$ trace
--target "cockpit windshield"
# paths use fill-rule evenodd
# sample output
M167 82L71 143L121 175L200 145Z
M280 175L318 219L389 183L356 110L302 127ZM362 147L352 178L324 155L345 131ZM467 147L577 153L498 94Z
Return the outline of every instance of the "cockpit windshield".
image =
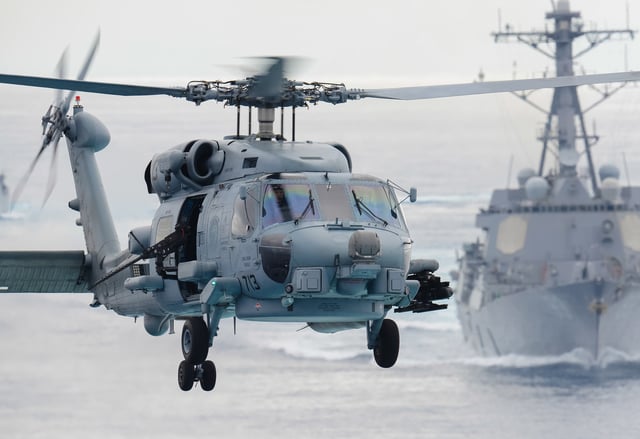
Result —
M291 221L298 221L302 219L318 219L320 218L314 204L314 198L312 194L310 185L306 184L266 184L263 200L263 210L262 214L263 228L272 224Z
M273 224L291 221L295 222L312 220L364 222L376 223L385 226L405 227L399 209L397 200L391 188L379 181L366 181L362 180L348 184L313 184L278 182L269 183L264 186L263 198L262 223L263 227L267 227Z

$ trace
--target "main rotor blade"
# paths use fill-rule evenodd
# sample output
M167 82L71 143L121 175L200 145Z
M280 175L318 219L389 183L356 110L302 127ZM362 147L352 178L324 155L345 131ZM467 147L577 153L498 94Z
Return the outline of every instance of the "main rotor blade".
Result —
M283 91L284 69L285 58L272 58L273 63L264 74L254 76L256 82L251 88L249 94L252 97L260 97L268 99L276 99L281 97Z
M640 71L574 76L565 76L553 78L546 78L472 83L410 87L364 90L358 93L359 98L367 97L384 99L405 100L431 99L436 98L505 92L519 91L546 88L566 87L583 85L615 82L640 81Z
M186 89L182 88L173 88L142 86L125 84L98 82L40 77L16 75L0 74L0 83L55 89L96 93L125 96L169 95L175 97L186 97Z

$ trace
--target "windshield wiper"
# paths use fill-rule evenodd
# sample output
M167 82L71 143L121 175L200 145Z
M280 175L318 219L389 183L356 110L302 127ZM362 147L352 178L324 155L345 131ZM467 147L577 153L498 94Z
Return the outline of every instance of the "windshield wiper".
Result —
M352 188L352 194L355 201L358 212L361 216L363 211L369 215L372 218L382 222L384 226L388 226L388 222L374 213L362 200L358 198L354 190Z
M298 218L294 219L294 224L297 225L301 219L305 217L310 209L312 213L315 217L314 199L313 199L311 190L309 190L309 200L305 208Z

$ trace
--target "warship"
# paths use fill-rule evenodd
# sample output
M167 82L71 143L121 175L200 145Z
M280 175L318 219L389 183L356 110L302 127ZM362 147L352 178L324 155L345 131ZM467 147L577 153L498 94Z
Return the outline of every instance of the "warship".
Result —
M542 150L538 169L523 169L518 174L518 188L493 190L489 206L480 210L476 217L476 227L482 230L484 237L463 245L457 274L456 297L457 312L465 338L479 353L490 356L497 355L556 356L571 352L585 352L596 361L615 354L624 358L640 356L640 193L640 187L620 184L620 170L613 164L604 163L596 170L591 150L600 137L587 132L584 115L575 86L555 89L549 111L538 106L547 116L540 138ZM572 11L568 1L560 0L546 16L554 25L543 32L516 32L510 27L492 34L497 42L513 40L524 43L554 59L557 76L574 75L574 59L608 40L633 38L635 32L629 29L585 30L579 12ZM588 47L574 54L574 39L586 39ZM602 92L601 102L626 84L619 84L615 89ZM547 156L554 154L555 163L545 163ZM578 172L578 164L584 165L586 159L585 172ZM520 98L537 106L523 93Z

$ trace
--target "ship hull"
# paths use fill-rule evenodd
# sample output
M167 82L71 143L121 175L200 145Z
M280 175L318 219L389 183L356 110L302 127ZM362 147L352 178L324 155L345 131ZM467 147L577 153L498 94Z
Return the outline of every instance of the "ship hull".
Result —
M635 357L640 355L640 285L636 284L620 287L617 283L602 281L590 281L554 287L533 287L489 301L479 306L473 306L469 303L458 303L458 314L465 338L479 352L485 355L506 355L555 356L578 350L587 351L595 360L612 353ZM482 291L474 291L472 296L482 294Z

